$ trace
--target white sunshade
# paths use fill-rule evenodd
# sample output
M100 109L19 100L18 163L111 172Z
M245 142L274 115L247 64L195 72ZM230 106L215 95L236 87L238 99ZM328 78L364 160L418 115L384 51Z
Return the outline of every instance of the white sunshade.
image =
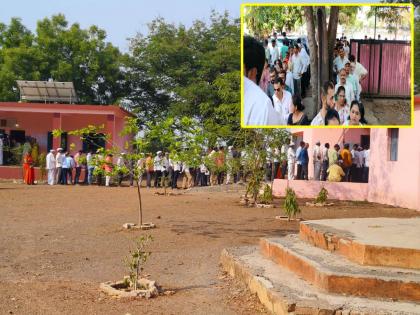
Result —
M31 101L60 102L73 103L77 102L77 97L73 82L66 82L44 81L31 81L17 80L17 84L20 90L21 100Z

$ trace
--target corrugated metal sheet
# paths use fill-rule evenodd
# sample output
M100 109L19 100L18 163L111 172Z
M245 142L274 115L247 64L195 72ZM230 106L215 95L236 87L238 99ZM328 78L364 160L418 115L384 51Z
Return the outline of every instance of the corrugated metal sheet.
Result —
M363 93L368 93L372 95L383 96L410 97L411 81L411 70L410 66L411 54L411 43L403 41L371 41L357 40L351 42L351 53L358 57L358 61L369 71L368 78L362 82L362 87Z

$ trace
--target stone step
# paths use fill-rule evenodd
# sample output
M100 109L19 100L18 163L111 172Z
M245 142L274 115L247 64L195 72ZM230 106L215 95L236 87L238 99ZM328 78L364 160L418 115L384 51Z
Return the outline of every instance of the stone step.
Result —
M285 237L265 239L260 239L260 249L263 255L271 259L279 265L293 272L300 277L319 288L332 293L344 294L357 296L368 297L390 298L398 300L415 301L420 302L420 271L411 269L402 269L387 267L378 267L362 266L350 261L343 257L310 245L300 240L297 234L291 234Z
M350 260L362 265L383 266L406 268L420 269L420 218L399 219L395 218L367 218L357 219L339 219L327 220L305 221L300 223L300 238L314 246L340 254L346 257Z
M256 294L263 305L273 314L313 315L317 314L334 315L357 315L390 314L394 315L420 314L420 304L405 302L394 301L387 299L372 299L326 293L305 281L286 269L279 266L262 255L257 246L245 246L235 248L223 249L221 256L221 265L224 270L247 286L252 293Z

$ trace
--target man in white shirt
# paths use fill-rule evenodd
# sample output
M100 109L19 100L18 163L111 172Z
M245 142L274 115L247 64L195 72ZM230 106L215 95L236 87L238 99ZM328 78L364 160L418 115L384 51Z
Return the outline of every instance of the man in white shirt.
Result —
M265 54L264 49L258 41L249 36L245 36L244 41L244 69L245 73L244 82L244 115L242 118L245 126L254 126L281 125L280 117L274 109L270 99L258 85L261 76L265 61Z
M369 146L366 146L364 153L364 165L363 178L363 182L368 183L369 176L369 172L370 154L370 150Z
M334 107L334 86L332 82L330 81L326 81L321 87L321 102L322 106L320 111L319 112L314 118L311 123L312 126L324 126L325 124L325 117L328 110L329 109L333 109Z
M322 154L321 150L320 143L321 142L317 141L313 151L313 155L314 171L314 180L318 181L320 180L320 176L322 163Z
M355 100L355 96L352 84L351 83L347 81L347 74L345 69L343 68L340 72L339 79L340 77L340 82L336 84L335 88L335 92L337 92L338 88L338 87L342 86L345 88L346 100L347 104L351 104L352 101Z
M299 44L299 56L301 59L303 63L302 78L302 85L301 90L302 98L306 97L305 96L305 91L309 84L310 79L308 70L310 63L310 59L305 48L303 44Z
M273 96L273 100L274 108L279 115L280 115L281 121L281 125L287 125L287 119L288 121L290 107L292 103L292 97L291 93L285 90L285 85L284 81L280 78L277 78L274 84L274 88L275 92Z
M288 178L289 180L293 180L294 179L294 175L295 161L296 155L294 149L294 145L296 145L292 142L291 142L288 149L287 154L288 173Z
M304 63L302 59L299 55L299 46L295 43L294 49L294 53L291 59L292 65L292 70L294 86L294 95L299 95L297 96L301 97L301 80L304 68Z
M322 160L321 179L322 181L326 181L327 179L327 171L329 167L329 164L328 151L330 147L329 143L325 143L324 146L324 148L322 150L322 154L321 158Z
M276 61L279 59L280 55L279 48L277 45L276 39L272 39L271 44L272 44L270 50L270 66L274 66Z
M354 76L356 79L358 84L358 88L356 98L358 100L360 100L360 96L362 89L361 83L367 76L368 72L364 66L358 62L356 60L354 55L350 55L349 57L351 72Z
M156 154L157 154L155 158L154 159L154 171L155 175L154 182L154 187L156 188L161 185L160 184L159 182L161 178L162 174L162 169L163 167L162 162L163 157L162 155L162 151L157 151Z
M346 62L348 62L348 60L345 56L345 52L342 46L341 46L338 51L339 52L339 56L336 57L333 62L333 68L334 72L337 76L337 83L339 80L338 76L340 72L344 67Z
M55 178L56 162L54 154L55 151L53 149L47 154L46 159L46 169L48 172L48 185L54 185L55 183Z
M55 158L56 164L56 169L55 184L61 183L62 181L62 169L63 159L65 159L65 154L64 156L62 148L57 148L57 153Z

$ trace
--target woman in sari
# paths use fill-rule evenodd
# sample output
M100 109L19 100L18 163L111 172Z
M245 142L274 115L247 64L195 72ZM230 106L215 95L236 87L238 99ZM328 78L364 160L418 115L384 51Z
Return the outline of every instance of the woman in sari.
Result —
M28 152L27 152L24 157L23 163L24 175L24 183L26 183L28 185L33 185L34 183L34 175L33 160L30 153Z

